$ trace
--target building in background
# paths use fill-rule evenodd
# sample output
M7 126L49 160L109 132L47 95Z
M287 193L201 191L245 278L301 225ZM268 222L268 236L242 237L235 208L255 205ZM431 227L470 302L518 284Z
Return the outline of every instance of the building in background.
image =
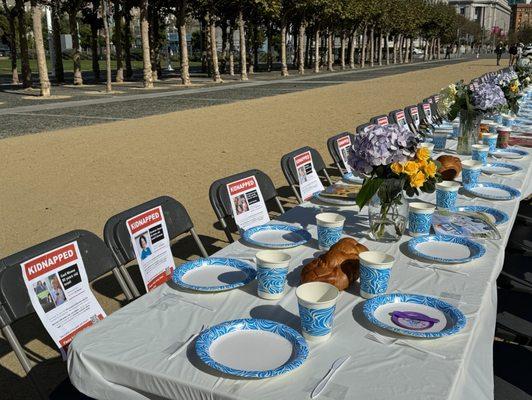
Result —
M512 15L511 19L510 28L511 32L516 32L521 30L525 26L532 26L532 5L530 0L525 1L527 2L517 2L512 5Z
M508 33L510 27L511 13L511 8L507 0L448 0L448 3L456 8L457 13L471 20L478 22L482 29L486 31L495 32L500 35L504 35Z

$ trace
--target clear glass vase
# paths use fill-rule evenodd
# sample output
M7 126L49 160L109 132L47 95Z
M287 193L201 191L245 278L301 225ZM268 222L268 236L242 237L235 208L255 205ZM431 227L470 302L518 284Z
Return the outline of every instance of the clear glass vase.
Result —
M380 195L377 192L368 203L368 212L371 235L372 239L381 242L394 242L399 241L405 230L408 216L408 206L402 193L398 195L391 201L383 202Z
M459 135L457 139L457 153L461 155L471 155L472 144L477 144L479 139L479 132L480 126L481 116L473 114L472 115L466 111L460 111L460 120Z

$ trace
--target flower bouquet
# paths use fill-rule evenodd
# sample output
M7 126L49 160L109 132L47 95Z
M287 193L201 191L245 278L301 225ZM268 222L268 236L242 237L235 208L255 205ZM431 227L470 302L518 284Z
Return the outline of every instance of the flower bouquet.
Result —
M483 115L498 112L504 107L508 106L504 93L500 86L492 82L481 82L475 81L467 86L461 81L441 90L438 104L438 108L446 115L448 120L453 121L459 114L460 118L460 131L458 139L457 154L471 154L471 146L477 142L478 138L478 131L480 120Z
M522 96L520 92L520 83L518 75L514 70L510 69L509 71L501 72L494 78L494 83L500 87L504 94L505 98L507 102L507 106L503 107L503 111L508 111L514 114L517 114L519 110L519 100Z
M435 186L441 179L437 171L437 164L431 159L430 152L426 147L418 147L421 137L395 124L383 126L371 126L367 130L356 135L349 153L348 162L353 171L365 177L364 182L356 200L361 210L369 202L369 210L370 226L374 239L384 241L394 241L399 240L406 226L407 212L406 205L403 201L403 193L409 196L415 196L422 192L431 193L435 190Z

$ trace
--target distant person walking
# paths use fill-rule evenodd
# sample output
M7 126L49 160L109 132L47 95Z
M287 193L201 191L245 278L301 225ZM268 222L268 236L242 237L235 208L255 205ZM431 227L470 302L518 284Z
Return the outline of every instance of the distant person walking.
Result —
M497 66L499 66L502 55L504 52L504 47L502 43L503 42L499 42L495 49L497 64Z
M509 52L509 66L515 65L517 56L518 51L517 46L514 42L514 44L510 45Z
M445 59L449 59L452 57L450 57L452 50L451 45L449 45L446 47L445 58Z

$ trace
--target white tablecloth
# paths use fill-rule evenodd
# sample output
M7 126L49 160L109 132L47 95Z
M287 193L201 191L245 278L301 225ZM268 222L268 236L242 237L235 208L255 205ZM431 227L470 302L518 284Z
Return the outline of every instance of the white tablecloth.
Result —
M169 354L204 324L214 325L227 320L249 317L264 318L282 322L299 330L299 320L295 290L298 284L301 267L317 253L316 239L303 246L288 251L293 257L288 278L289 292L279 301L261 300L256 294L256 282L232 291L213 294L187 293L170 284L158 288L117 311L95 326L77 335L69 350L68 369L72 383L82 392L97 399L307 399L314 386L339 356L350 353L351 359L335 376L320 398L333 400L356 399L455 399L480 400L493 398L492 344L496 317L496 279L503 265L505 246L517 212L518 200L494 202L460 195L457 203L463 205L491 205L508 213L511 220L500 228L503 239L499 241L484 241L487 251L481 259L454 267L470 276L411 267L404 250L408 235L396 244L382 244L363 238L367 228L367 217L349 208L336 209L346 217L346 233L362 240L369 249L386 251L396 257L389 292L397 291L435 296L456 304L468 318L465 328L454 336L432 340L414 340L418 346L446 355L445 360L399 345L386 345L375 342L365 337L374 327L366 321L361 311L364 300L357 295L358 286L342 293L335 316L333 336L326 343L312 344L308 359L303 366L288 374L265 380L243 380L219 375L206 367L195 355L193 343L172 360L167 360ZM316 238L315 215L325 209L335 209L307 203L284 214L280 220L304 226ZM531 192L530 154L526 159L511 162L524 166L524 171L507 178L481 176L480 180L503 182L521 190L524 197ZM250 257L258 250L237 241L218 252L216 256ZM216 311L212 312L181 300L191 299ZM435 202L435 194L420 196L423 200Z

